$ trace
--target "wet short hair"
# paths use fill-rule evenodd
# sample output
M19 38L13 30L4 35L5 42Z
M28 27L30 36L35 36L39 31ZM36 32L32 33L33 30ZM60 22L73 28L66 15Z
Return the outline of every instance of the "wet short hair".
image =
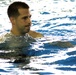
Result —
M15 1L17 2L12 2L14 3L10 4L7 10L7 13L9 18L12 17L18 17L20 15L18 11L19 8L22 8L29 9L29 7L25 2Z

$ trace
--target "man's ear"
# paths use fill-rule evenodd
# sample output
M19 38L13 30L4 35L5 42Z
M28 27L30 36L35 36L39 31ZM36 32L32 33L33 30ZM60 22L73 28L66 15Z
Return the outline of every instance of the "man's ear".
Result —
M11 20L12 25L15 25L15 18L14 17L10 17L10 22Z

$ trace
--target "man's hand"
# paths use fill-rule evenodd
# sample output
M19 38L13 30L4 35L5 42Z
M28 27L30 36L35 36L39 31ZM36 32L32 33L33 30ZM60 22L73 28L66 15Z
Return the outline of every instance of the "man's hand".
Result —
M75 46L71 43L66 41L67 42L63 41L58 41L50 43L52 45L64 48L73 47Z

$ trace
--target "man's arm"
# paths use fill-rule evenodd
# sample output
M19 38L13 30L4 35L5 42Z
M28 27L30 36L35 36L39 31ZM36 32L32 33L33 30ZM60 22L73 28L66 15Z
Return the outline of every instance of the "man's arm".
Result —
M53 41L55 42L50 42L50 45L56 46L64 48L74 47L75 46L71 43L67 41ZM30 31L28 34L34 38L40 38L44 37L42 34L34 31ZM47 38L46 40L48 40Z

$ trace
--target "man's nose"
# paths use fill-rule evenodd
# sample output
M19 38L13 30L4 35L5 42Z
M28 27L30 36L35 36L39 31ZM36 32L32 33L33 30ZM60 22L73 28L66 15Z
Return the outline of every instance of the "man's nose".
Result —
M31 24L31 20L30 17L28 17L27 22Z

